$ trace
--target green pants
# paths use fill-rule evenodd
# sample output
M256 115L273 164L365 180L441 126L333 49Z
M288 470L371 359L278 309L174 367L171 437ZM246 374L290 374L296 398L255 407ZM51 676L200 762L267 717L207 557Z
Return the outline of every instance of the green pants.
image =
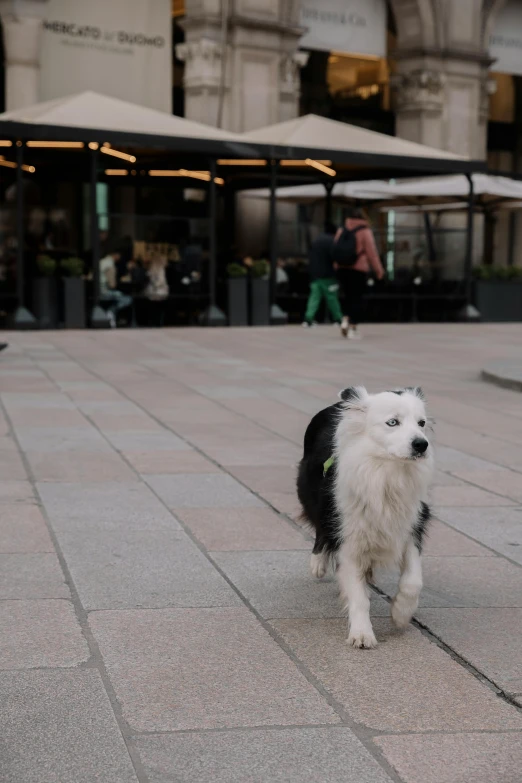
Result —
M309 324L313 321L322 300L324 298L334 322L340 323L342 320L342 312L338 296L338 292L339 286L335 278L321 278L311 282L311 288L306 310L305 319Z

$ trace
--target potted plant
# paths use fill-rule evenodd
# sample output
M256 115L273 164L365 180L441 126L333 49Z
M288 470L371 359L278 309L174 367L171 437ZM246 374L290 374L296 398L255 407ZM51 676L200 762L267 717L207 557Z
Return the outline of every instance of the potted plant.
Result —
M83 260L77 257L71 257L62 260L60 264L63 280L64 324L66 328L80 329L85 328L86 324L85 289L85 282L83 278L84 266Z
M254 326L265 326L270 324L270 263L266 260L262 259L254 262L250 269L250 323Z
M491 265L478 266L474 271L475 277L474 294L475 304L483 321L522 321L522 268L513 266L506 267Z
M247 271L245 267L238 263L230 263L227 267L228 307L228 320L230 326L243 326L248 325L247 284Z
M36 258L37 275L33 281L33 309L41 329L56 328L58 320L58 310L57 281L55 275L57 265L55 260L47 255L41 255Z

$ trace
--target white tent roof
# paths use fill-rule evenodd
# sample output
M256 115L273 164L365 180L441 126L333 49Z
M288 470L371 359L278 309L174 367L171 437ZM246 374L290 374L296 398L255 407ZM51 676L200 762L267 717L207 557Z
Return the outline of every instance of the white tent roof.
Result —
M243 134L245 138L258 143L292 147L298 147L384 156L434 159L444 161L462 162L468 159L447 152L345 123L310 114Z
M469 195L469 183L467 177L463 175L428 177L403 180L398 180L394 183L381 180L373 180L358 182L338 182L333 185L332 196L337 199L382 201L389 200L398 201L402 199L408 202L415 199L429 200L433 204L443 202L447 199L467 199ZM472 175L475 196L483 202L494 201L522 201L522 182L505 177L477 173ZM296 203L308 203L317 201L326 197L325 187L321 184L277 188L277 199ZM270 190L265 188L260 190L252 190L247 192L250 197L269 198ZM452 208L460 208L460 204Z
M198 139L202 140L244 143L244 139L240 136L163 112L90 91L41 103L24 108L0 114L0 123L20 123L36 126L53 126L123 133L131 137L136 134L141 135Z

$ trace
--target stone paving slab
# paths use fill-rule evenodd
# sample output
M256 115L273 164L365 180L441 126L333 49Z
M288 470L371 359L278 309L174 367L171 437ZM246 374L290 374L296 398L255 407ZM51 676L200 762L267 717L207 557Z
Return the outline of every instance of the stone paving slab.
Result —
M0 480L0 504L6 503L11 504L35 502L35 498L32 486L28 481L18 480Z
M147 483L171 509L184 508L234 508L263 507L263 502L245 488L231 476L224 474L178 474L174 475L150 475L146 477Z
M181 606L229 606L237 603L236 595L185 534L178 523L144 484L106 483L94 484L40 484L39 488L52 525L66 559L84 607L88 609Z
M470 511L460 508L445 508L440 510L440 516L449 524L499 553L522 565L522 507L515 508L500 508L474 509Z
M88 659L89 653L70 602L63 600L0 600L0 669L24 669L50 667L74 667Z
M468 484L461 486L439 486L433 488L431 494L433 503L436 509L445 506L483 507L490 506L513 506L517 505L516 501Z
M215 783L239 783L269 781L273 783L316 783L321 780L330 783L388 783L389 777L348 728L342 727L294 729L213 732L143 737L137 740L138 750L151 783L192 783L211 780Z
M5 599L70 598L69 589L65 583L62 571L55 553L17 553L13 554L0 554L0 600Z
M137 783L138 780L98 673L91 670L78 671L41 671L0 673L0 731L2 738L2 783L92 783L97 780L106 783Z
M310 543L305 540L301 532L293 528L277 514L269 508L227 509L185 509L175 509L176 516L185 523L207 550L216 552L227 551L270 550L310 550Z
M450 557L480 557L495 556L493 552L481 546L473 540L459 533L447 525L435 519L431 521L423 549L423 553L424 557L432 556L437 557L445 556Z
M0 519L0 553L5 554L36 552L55 552L44 520L41 511L36 505L4 503L1 508Z
M310 573L309 564L312 545L308 544L308 552L297 551L239 552L216 552L212 556L225 573L254 607L264 618L315 617L344 617L337 584L333 574L323 580L314 579ZM388 603L376 596L372 596L372 615L390 616Z
M522 569L499 557L423 557L424 585L420 600L420 607L522 607ZM395 595L398 576L390 572L379 573L378 585L390 595Z
M489 677L502 689L512 694L522 693L522 647L520 643L522 636L522 609L489 609L424 609L418 612L418 619L480 671L487 672Z
M521 503L522 503L522 474L518 472L508 470L498 471L461 471L459 470L454 472L461 478L473 484L479 485L485 489L510 498ZM448 505L457 505L450 502Z
M198 473L220 473L220 468L201 454L193 450L160 451L138 450L122 450L122 455L132 466L137 472L143 475L155 474Z
M276 620L271 623L298 657L342 705L354 720L378 731L457 731L522 729L522 715L500 699L433 643L411 626L405 634L394 631L389 620L375 617L373 624L380 645L374 650L361 652L346 645L347 631L346 621L297 619Z
M138 478L121 457L114 453L77 451L69 452L39 452L27 451L26 455L36 482L70 482L129 481L137 480Z
M376 744L381 748L388 761L397 770L404 783L470 783L519 783L522 766L522 733L502 734L473 734L463 733L444 735L413 735L401 737L386 736L375 739Z
M90 615L89 621L105 660L108 672L127 721L134 731L169 731L254 726L340 722L337 715L299 671L294 664L245 608L222 609L97 612Z

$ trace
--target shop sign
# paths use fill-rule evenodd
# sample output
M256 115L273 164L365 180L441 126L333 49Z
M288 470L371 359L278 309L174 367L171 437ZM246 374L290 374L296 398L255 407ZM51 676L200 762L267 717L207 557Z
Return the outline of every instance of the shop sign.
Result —
M49 100L84 91L91 90L149 107L170 112L172 101L172 61L171 0L48 0L47 16L43 23L41 66L41 100Z
M509 0L503 8L499 11L490 41L489 53L491 57L496 59L491 68L494 72L522 75L522 2L518 0Z
M371 55L382 57L386 57L386 46L387 14L385 0L301 0L301 26L308 29L299 43L301 47L316 50L355 54Z

